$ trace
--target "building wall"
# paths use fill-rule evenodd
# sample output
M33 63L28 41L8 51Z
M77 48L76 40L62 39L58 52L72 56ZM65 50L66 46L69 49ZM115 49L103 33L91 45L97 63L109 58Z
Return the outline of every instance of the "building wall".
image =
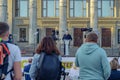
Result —
M28 42L29 36L27 35L30 35L28 31L29 29L29 17L15 17L15 0L8 0L8 22L12 28L11 29L11 33L14 34L15 38L15 42L18 44L23 43L23 42L27 44ZM112 47L112 46L117 47L119 46L118 41L118 29L120 29L120 4L119 6L120 0L115 0L114 13L114 17L99 17L98 20L98 30L100 31L101 37L102 38L102 28L110 28L111 32L111 46L107 47L106 48ZM39 40L40 40L45 36L47 32L46 33L46 28L51 28L58 29L59 27L59 18L57 17L42 17L42 2L41 0L37 0L37 28L40 29L40 33L39 36L40 36ZM69 4L69 0L67 0L67 24L69 32L72 36L73 37L73 41L72 41L71 45L74 46L74 41L75 43L74 38L75 38L74 33L74 29L77 28L81 28L85 27L90 26L90 16L89 9L90 11L89 7L88 9L89 5L88 3L87 7L88 5L86 13L87 11L86 17L72 17L68 16L70 15L69 9L70 11L69 6L70 6ZM26 30L26 37L25 41L21 41L20 43L20 38L19 38L21 33L19 33L19 28L25 28ZM100 40L100 44L102 47L101 43L102 45L102 39ZM88 2L90 1L88 0L87 0ZM77 45L76 47L78 47Z

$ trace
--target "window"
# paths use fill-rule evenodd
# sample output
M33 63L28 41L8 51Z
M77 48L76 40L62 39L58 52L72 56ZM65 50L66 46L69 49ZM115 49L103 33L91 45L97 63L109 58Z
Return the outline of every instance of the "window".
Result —
M46 17L58 17L59 15L59 0L42 0L44 2L42 2L43 4L43 8L42 9L43 15L41 16Z
M102 47L111 47L111 29L109 28L102 28Z
M110 17L114 16L114 0L98 0L98 16L101 17Z
M118 42L120 45L120 29L118 29Z
M15 5L15 16L18 17L28 17L29 13L29 0L16 0Z
M70 0L70 17L85 17L86 15L86 0Z
M83 31L82 33L81 28L74 28L74 46L78 47L82 45L83 43Z
M19 41L24 42L26 41L26 28L20 28L19 31Z

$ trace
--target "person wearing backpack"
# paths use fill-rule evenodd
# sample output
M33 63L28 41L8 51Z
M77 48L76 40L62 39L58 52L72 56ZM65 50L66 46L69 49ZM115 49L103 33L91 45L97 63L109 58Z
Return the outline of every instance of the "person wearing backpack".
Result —
M43 38L41 42L42 43L39 43L37 48L36 50L36 54L34 55L30 70L30 77L34 80L60 80L61 72L61 68L60 70L61 64L61 59L59 50L58 50L54 41L52 38L52 37L47 36Z
M9 26L8 24L4 22L0 22L0 40L1 38L0 45L0 80L22 80L22 76L21 63L21 53L19 47L13 44L6 42L8 41L9 31Z

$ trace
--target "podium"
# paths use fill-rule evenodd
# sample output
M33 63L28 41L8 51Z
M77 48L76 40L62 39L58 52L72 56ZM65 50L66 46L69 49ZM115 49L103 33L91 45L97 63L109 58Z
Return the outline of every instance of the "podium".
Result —
M67 55L65 56L69 55L69 46L70 40L64 40L64 48L65 52L64 50L64 55Z

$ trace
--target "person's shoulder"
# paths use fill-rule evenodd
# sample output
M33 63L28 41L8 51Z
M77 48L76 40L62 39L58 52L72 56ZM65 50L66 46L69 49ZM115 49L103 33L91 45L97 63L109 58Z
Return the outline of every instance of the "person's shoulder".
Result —
M116 70L116 73L120 75L120 71L118 70Z
M71 36L71 34L67 34L70 36Z
M98 50L102 52L106 52L105 51L103 48L99 47Z
M103 48L99 47L97 52L101 54L97 54L99 55L103 57L103 56L107 56L107 54L105 50Z
M117 71L113 70L111 72L112 77L113 76L119 76L120 79L120 71L116 70Z
M24 68L28 68L32 65L30 64L28 64L24 66Z
M13 48L18 48L18 46L14 44L8 43L7 42L7 46Z
M21 56L21 51L20 48L17 45L14 45L15 44L7 43L8 50L9 49L10 53L15 56L16 55L16 56ZM17 54L16 54L17 53ZM19 57L20 58L20 57Z
M40 56L41 55L36 53L34 56L34 59L38 59Z

